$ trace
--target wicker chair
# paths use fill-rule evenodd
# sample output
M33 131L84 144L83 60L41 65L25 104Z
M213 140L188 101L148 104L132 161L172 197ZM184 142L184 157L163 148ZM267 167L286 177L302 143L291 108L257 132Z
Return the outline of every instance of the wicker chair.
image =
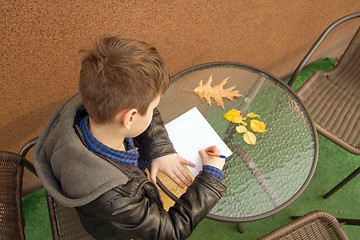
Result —
M353 38L337 65L332 71L324 73L320 71L315 72L300 88L297 93L304 102L311 116L315 123L318 132L344 149L356 155L360 155L360 59L360 27ZM325 30L301 62L292 76L289 83L291 87L299 73L328 33L334 28L345 21L355 18L360 17L360 12L343 17L336 21ZM327 198L360 173L360 166L352 173L326 194L322 197Z
M86 232L82 225L74 208L65 207L59 203L54 199L47 193L46 195L49 214L53 238L55 240L90 240L94 239L91 235ZM21 149L20 154L25 166L32 172L36 175L35 169L32 163L26 160L26 155L31 148L35 145L37 138L35 138L30 141Z
M18 239L22 240L25 239L24 228L22 216L21 197L22 184L23 170L23 166L21 162L21 156L17 154L8 152L1 151L0 154L0 239L5 240L9 240Z
M74 208L66 207L60 204L47 193L47 201L51 226L53 237L53 239L60 240L90 240L95 239L91 235L87 233L81 224L77 214Z
M340 224L335 217L328 213L323 211L313 211L277 229L261 238L259 240L267 240L284 239L282 240L291 239L303 240L314 239L335 240L337 239L344 240L348 239Z

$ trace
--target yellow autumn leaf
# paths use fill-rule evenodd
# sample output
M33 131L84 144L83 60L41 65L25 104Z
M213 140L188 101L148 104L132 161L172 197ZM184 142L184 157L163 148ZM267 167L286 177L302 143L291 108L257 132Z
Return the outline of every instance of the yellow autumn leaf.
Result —
M240 111L236 110L237 109L233 109L222 115L227 119L227 120L240 125L236 126L236 131L240 134L244 134L243 138L246 143L250 145L255 145L256 141L256 137L254 133L249 131L246 127L248 125L245 121L249 118L256 118L256 117L260 118L260 116L254 113L250 113L245 117L242 116ZM264 122L253 119L251 120L250 121L250 127L254 132L261 133L266 132L265 126Z
M247 130L245 126L237 126L236 129L237 132L240 133L245 133Z
M254 118L256 117L260 118L260 116L259 115L252 112L250 113L249 114L248 112L247 117Z
M243 138L246 143L250 145L255 145L256 141L256 137L255 134L249 131L246 131L244 134Z
M232 122L237 124L242 122L242 118L243 119L241 115L240 116L234 117L232 121Z
M240 123L242 120L241 112L235 109L233 109L223 115L228 121L235 123Z
M212 74L204 85L202 80L201 80L196 88L192 90L190 89L183 89L186 90L195 92L198 96L201 102L203 102L203 98L205 99L209 106L211 106L211 98L213 98L219 107L220 106L223 110L224 108L224 103L222 98L226 98L232 101L235 101L234 97L238 97L242 96L239 92L238 90L234 90L235 86L230 87L225 89L223 88L229 78L229 77L224 79L214 86L213 87L211 86L212 82Z
M251 120L250 125L251 129L255 132L257 132L261 133L267 131L265 130L265 126L264 122L256 120Z

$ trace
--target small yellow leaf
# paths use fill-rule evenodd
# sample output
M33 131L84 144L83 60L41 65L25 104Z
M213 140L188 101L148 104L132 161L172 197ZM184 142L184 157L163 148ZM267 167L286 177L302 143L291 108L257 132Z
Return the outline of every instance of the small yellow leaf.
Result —
M242 120L241 112L237 110L233 109L223 115L228 121L235 123L240 123Z
M247 123L243 121L240 122L240 124L244 125L242 126L247 126Z
M243 138L246 143L250 145L254 145L256 142L256 138L255 134L249 131L246 131L244 134Z
M247 117L255 118L256 117L260 118L260 116L252 112L250 113L249 114L248 112Z
M237 124L241 122L242 122L243 119L241 115L240 116L234 117L232 121L230 121Z
M265 130L265 126L264 122L256 120L251 120L250 125L251 129L255 132L257 132L261 133L267 131Z
M237 126L236 129L237 132L240 133L245 133L247 130L245 126Z

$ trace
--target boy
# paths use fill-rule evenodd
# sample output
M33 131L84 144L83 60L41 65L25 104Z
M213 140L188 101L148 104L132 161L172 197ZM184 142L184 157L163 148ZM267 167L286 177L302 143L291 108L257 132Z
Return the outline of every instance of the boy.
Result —
M177 155L168 137L159 113L156 108L169 83L169 76L162 59L154 48L145 43L116 36L101 37L93 49L83 58L79 86L80 93L71 98L54 113L41 133L34 150L35 168L46 190L60 203L69 207L75 207L85 229L96 239L128 239L132 238L153 239L183 239L188 237L196 226L207 214L222 195L226 188L221 182L224 159L208 156L203 149L200 153L204 170L190 183L191 179L181 166L181 163L192 165ZM188 185L188 189L168 212L164 211L155 182L157 171L162 171L181 186ZM147 180L144 170L150 164L150 177L153 182ZM208 151L221 154L215 146L205 149Z

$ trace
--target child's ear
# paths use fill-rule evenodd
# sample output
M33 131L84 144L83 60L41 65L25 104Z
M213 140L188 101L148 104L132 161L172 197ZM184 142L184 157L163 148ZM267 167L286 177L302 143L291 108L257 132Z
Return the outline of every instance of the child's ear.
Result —
M126 109L120 112L115 116L116 122L121 123L122 126L127 129L130 129L131 126L134 121L136 116L135 116L138 112L138 110L133 108L134 109Z

